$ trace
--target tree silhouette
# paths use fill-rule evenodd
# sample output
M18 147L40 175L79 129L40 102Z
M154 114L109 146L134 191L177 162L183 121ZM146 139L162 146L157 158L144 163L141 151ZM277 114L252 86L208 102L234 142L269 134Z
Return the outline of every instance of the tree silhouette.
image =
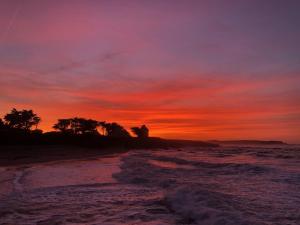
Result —
M19 111L14 108L13 108L10 113L6 114L4 118L5 124L7 126L10 128L14 128L18 129L29 130L33 127L31 126L36 126L36 129L41 119L31 110L23 110Z
M97 134L97 128L99 125L98 121L90 119L78 118L73 118L71 122L71 127L74 133L77 134L86 134L88 133Z
M80 131L83 133L91 133L95 134L98 133L97 130L97 128L99 125L98 121L91 119L81 119L80 124L81 122L81 127Z
M149 129L144 125L140 126L142 127L132 127L131 130L138 138L148 138L149 136Z
M70 125L71 129L74 134L79 134L81 133L80 130L81 130L80 126L81 128L80 119L76 117L72 119L71 118L71 123Z
M35 130L38 130L38 124L40 123L41 119L42 118L36 116L32 118L34 124L33 125L35 126Z
M53 128L56 130L58 130L63 133L68 133L66 132L71 131L70 127L71 123L71 119L58 119L58 122L55 124L54 124Z
M100 126L99 122L95 120L75 117L76 118L64 119L59 119L58 122L52 127L56 130L58 130L63 133L83 134L98 134L97 127Z
M101 125L105 130L106 131L106 135L110 137L130 137L130 135L128 131L120 125L114 122L112 123L107 123L103 122Z
M105 127L106 122L104 121L100 121L102 122L98 122L98 126L101 128L102 134L102 135L106 136L104 135L108 135L107 134Z

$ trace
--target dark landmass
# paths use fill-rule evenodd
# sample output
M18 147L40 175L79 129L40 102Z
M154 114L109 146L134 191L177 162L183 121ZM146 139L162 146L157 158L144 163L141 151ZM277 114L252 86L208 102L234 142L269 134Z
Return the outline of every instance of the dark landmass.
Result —
M147 148L158 148L181 147L187 146L206 147L217 147L218 144L200 141L188 140L184 140L164 139L157 137L149 137L143 138L127 136L129 137L119 137L105 136L97 134L72 134L57 132L37 133L14 129L13 131L12 129L4 132L0 132L0 146L3 145L67 145L83 147L88 147L100 149L111 148L119 147L128 149Z
M111 137L95 135L78 135L64 134L57 132L51 132L42 134L36 133L32 133L17 131L14 134L5 132L0 137L0 166L13 166L60 160L79 159L84 159L92 157L99 157L112 154L117 154L126 152L132 149L165 149L173 147L184 147L188 146L201 147L217 147L217 144L199 141L181 140L170 140L152 137L145 138L127 137Z
M272 141L254 140L237 140L225 141L215 140L211 140L210 143L213 143L223 145L288 145L287 143L280 141Z
M110 122L100 121L78 117L67 118L59 119L53 126L54 131L45 133L37 127L41 120L41 118L31 110L18 110L14 108L0 120L0 166L17 165L51 161L55 160L78 159L83 159L89 157L96 157L111 154L125 152L131 149L162 149L184 147L216 147L220 145L282 145L287 143L279 141L242 140L232 141L220 141L216 140L208 142L189 140L178 140L164 139L156 137L149 137L149 128L145 125L135 127L131 127L131 132L136 136L134 137L122 126L115 122Z

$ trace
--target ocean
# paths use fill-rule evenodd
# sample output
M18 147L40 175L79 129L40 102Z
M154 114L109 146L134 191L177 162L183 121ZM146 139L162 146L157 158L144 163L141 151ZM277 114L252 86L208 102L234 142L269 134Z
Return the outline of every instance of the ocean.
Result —
M186 224L217 225L296 225L300 224L300 146L284 145L280 146L234 146L211 148L181 148L150 150L132 150L126 153L114 155L107 157L59 161L15 167L0 167L0 224L19 225L87 224L116 225L122 224L131 225L163 225L167 224L182 225Z

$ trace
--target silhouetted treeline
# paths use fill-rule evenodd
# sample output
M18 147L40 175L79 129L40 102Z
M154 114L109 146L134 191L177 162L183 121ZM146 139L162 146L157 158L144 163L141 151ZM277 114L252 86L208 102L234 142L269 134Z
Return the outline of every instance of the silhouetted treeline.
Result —
M54 131L42 133L44 132L38 128L41 118L31 110L18 110L14 108L10 112L5 115L2 120L0 117L0 144L5 145L59 145L63 144L84 146L97 147L114 147L137 148L149 148L183 146L189 143L192 145L198 145L215 146L208 143L193 141L167 140L156 138L149 138L149 130L144 124L140 127L132 127L131 130L136 137L132 137L128 131L118 123L114 122L110 123L91 119L77 118L79 117L59 119L53 126Z
M130 137L130 135L125 128L124 128L120 125L116 123L115 122L111 123L102 122L90 119L81 118L75 117L76 118L63 119L59 119L57 123L53 126L54 129L64 134L71 134L78 135L87 134L100 135L112 137ZM102 130L102 134L100 133L99 132L97 128L99 128Z
M91 119L79 118L78 117L70 118L60 119L52 126L55 131L43 133L43 131L38 128L41 118L31 110L18 110L14 108L10 112L5 115L3 119L0 118L0 139L2 144L40 143L73 143L88 143L92 144L96 142L103 142L104 140L111 142L116 141L116 139L121 140L131 139L130 133L123 127L119 124L115 122L110 123ZM139 138L148 138L149 135L147 126L141 126L141 131L137 130L140 128L133 127L133 133Z

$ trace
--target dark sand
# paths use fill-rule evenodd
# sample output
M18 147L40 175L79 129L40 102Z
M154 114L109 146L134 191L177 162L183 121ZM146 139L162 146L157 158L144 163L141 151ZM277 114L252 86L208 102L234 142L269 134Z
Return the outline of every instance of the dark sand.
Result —
M83 159L89 158L93 157L106 156L113 154L125 153L129 149L121 148L111 148L103 149L91 148L72 146L66 146L62 145L58 146L19 146L0 146L0 166L17 166L45 162L55 161L60 160Z
M0 166L15 166L60 160L83 159L94 157L98 157L107 155L123 153L128 151L131 149L160 149L191 146L198 147L216 147L219 145L206 142L186 140L171 140L156 138L151 138L143 140L133 139L135 138L127 139L98 139L95 141L94 139L88 140L82 139L81 145L74 140L81 140L80 137L75 137L74 139L70 139L76 144L58 144L54 145L44 144L39 145L29 144L24 144L20 143L15 145L0 145Z

